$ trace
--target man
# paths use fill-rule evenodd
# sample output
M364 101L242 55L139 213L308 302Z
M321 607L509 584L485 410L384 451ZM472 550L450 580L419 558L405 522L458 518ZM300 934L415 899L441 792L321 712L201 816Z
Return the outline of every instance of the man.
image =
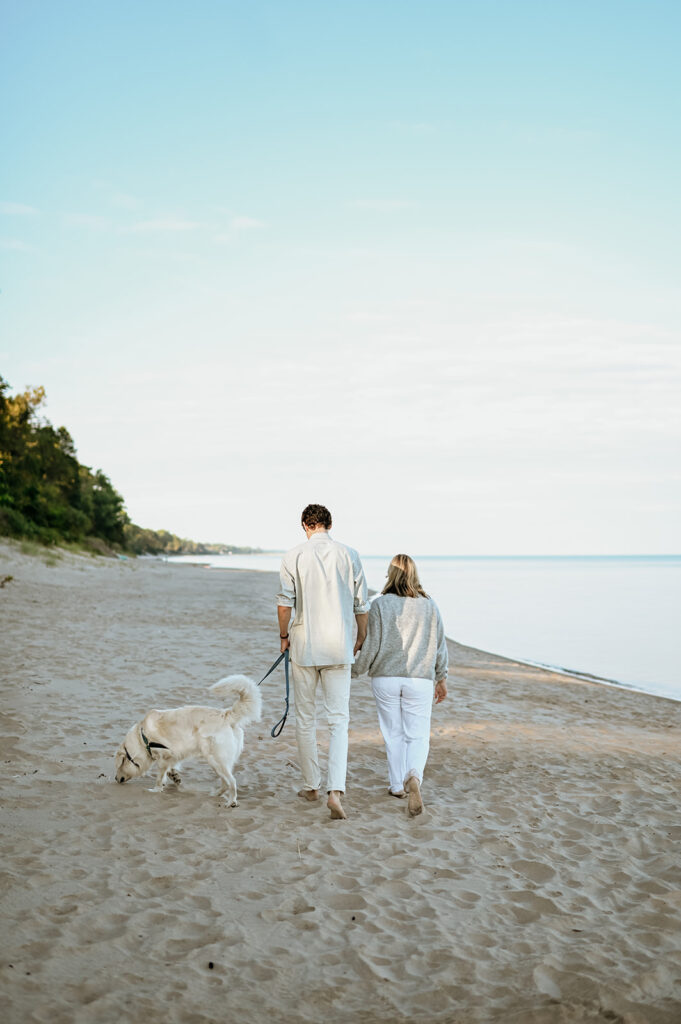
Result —
M284 555L280 570L281 591L278 597L278 619L282 652L289 648L296 714L296 737L304 787L298 795L310 801L318 800L321 778L317 751L315 701L317 685L321 684L325 711L330 733L327 783L328 805L333 819L347 818L341 803L346 781L351 666L365 639L369 609L366 580L357 552L333 540L328 532L333 524L330 512L322 505L310 504L303 510L301 521L307 540ZM289 628L292 610L295 617ZM353 644L355 621L357 634Z

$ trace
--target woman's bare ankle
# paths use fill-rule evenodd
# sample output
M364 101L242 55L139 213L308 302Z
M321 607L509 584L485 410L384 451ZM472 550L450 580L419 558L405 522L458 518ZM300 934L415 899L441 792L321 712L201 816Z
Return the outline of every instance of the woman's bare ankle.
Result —
M333 790L328 792L327 806L331 812L331 818L334 820L342 820L348 818L342 806L340 798L341 794L340 791Z
M405 783L405 788L408 794L408 813L412 818L422 813L423 809L423 802L420 790L420 782L416 776L410 776Z

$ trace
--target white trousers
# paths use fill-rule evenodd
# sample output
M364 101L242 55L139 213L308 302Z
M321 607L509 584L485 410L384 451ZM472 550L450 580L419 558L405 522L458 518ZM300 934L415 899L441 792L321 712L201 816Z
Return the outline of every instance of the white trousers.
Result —
M305 788L315 790L320 788L321 780L316 737L316 687L321 684L324 709L330 734L327 775L327 790L345 791L347 764L350 687L351 683L351 665L319 666L303 666L291 662L295 706L296 732L299 759Z
M429 749L430 726L433 698L433 681L429 679L398 677L379 677L372 678L372 688L376 702L380 729L385 743L391 793L401 792L407 779L414 776L421 784Z

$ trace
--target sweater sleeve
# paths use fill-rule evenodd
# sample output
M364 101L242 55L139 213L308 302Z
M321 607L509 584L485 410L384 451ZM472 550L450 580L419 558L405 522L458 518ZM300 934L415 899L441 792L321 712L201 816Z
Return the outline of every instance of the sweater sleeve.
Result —
M447 676L448 670L448 651L442 619L439 610L436 606L437 622L437 639L438 643L435 670L435 681L441 680Z
M351 672L352 678L365 674L371 674L371 668L380 649L382 632L380 615L378 604L375 600L369 607L367 633L363 646L356 656Z

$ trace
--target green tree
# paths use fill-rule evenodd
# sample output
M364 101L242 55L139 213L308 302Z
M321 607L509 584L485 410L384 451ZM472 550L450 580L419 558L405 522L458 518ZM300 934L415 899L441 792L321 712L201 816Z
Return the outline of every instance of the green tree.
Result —
M9 384L0 376L0 531L11 535L28 536L50 543L63 539L80 540L88 536L98 537L109 543L122 544L127 517L122 496L116 492L107 476L100 469L95 472L79 464L72 438L65 427L54 428L48 421L41 422L37 413L45 399L44 387L32 388L13 396L9 395Z

